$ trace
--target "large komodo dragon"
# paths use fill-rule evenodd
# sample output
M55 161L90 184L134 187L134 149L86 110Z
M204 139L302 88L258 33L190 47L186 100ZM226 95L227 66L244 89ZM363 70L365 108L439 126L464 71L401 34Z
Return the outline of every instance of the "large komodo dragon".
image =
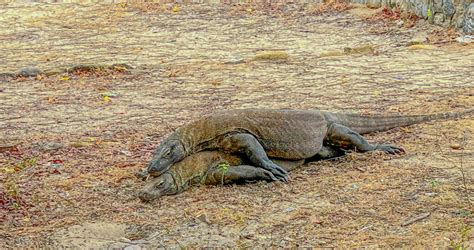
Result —
M138 175L145 175L158 176L168 170L171 165L192 154L205 150L216 150L228 153L241 154L245 155L253 166L270 171L274 180L287 181L288 175L287 171L273 162L269 158L288 160L300 160L313 157L326 145L334 147L352 149L362 152L377 150L392 154L403 153L403 148L386 144L371 144L360 134L388 130L392 128L410 125L422 122L441 119L455 118L473 112L474 108L458 113L446 113L430 115L408 116L384 116L376 117L351 114L334 113L316 110L297 110L245 109L243 110L230 110L222 111L209 115L180 127L160 143L154 154L153 158L145 171Z
M144 187L138 194L139 198L144 201L150 201L166 195L172 195L180 193L188 189L189 187L202 184L207 185L213 185L237 183L245 183L263 180L272 181L274 177L269 171L262 168L257 168L248 164L248 163L242 155L229 154L221 151L209 151L205 150L191 155L174 164L165 172L159 176L147 181ZM314 157L310 160L322 160L336 158L343 155L344 152L329 147L325 147ZM287 171L291 171L296 168L304 164L306 160L289 161L274 159L270 159L275 163Z

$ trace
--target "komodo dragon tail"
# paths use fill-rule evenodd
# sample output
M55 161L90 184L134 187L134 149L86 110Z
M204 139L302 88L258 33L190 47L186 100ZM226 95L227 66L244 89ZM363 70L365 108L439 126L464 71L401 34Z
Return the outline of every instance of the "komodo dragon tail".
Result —
M354 114L332 113L324 112L326 119L330 122L334 122L345 126L361 134L380 131L385 131L397 127L402 127L424 122L436 120L453 119L474 113L474 107L465 111L457 112L452 112L427 115L399 116L366 116Z

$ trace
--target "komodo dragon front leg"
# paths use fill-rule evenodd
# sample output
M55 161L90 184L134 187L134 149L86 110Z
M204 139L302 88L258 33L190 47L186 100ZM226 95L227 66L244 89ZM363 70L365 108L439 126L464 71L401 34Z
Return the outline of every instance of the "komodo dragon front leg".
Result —
M210 167L208 172L204 183L207 185L225 184L240 183L249 183L259 181L277 181L276 177L269 171L262 168L257 168L254 166L248 165L244 165L230 166L226 168L219 167L219 164L214 163L214 166ZM291 171L301 166L305 163L305 160L298 160L292 161L272 159L286 171ZM333 158L330 156L337 156L335 155L328 155L328 158Z
M262 180L271 182L272 181L277 181L274 175L269 171L262 168L256 168L255 166L247 165L238 165L236 166L231 166L224 169L217 166L212 167L209 171L206 177L204 184L209 185L223 184L242 183L249 183L258 181Z
M333 123L329 125L327 134L325 139L328 144L335 146L343 147L348 148L354 148L359 151L363 152L374 151L380 151L392 154L399 154L405 151L401 148L393 145L385 144L370 144L363 136L347 127L336 123Z
M271 161L268 157L263 147L253 135L242 133L237 134L232 134L226 136L218 142L218 148L225 152L230 153L242 153L246 155L252 164L256 165L255 166L269 171L279 180L286 182L288 181L288 172L284 169Z

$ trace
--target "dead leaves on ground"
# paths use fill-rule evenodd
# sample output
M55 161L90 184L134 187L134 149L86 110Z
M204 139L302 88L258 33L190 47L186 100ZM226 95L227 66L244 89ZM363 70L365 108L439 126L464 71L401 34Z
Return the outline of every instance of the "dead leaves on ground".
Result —
M397 8L392 9L386 6L382 8L375 15L365 18L368 21L376 22L379 21L386 23L392 23L396 21L402 20L404 22L402 23L404 27L409 28L413 27L419 19L419 17L414 14L408 13L409 12L404 12Z
M331 14L339 12L343 12L348 10L352 8L352 4L348 1L344 0L325 0L324 3L317 5L312 11L313 14L318 14L329 13Z

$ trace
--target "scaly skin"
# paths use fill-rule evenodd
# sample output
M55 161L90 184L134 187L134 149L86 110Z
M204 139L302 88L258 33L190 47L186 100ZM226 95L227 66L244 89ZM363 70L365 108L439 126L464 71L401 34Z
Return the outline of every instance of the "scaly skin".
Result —
M193 186L200 185L213 185L228 184L244 182L251 182L263 180L268 181L275 181L274 177L269 171L246 164L245 160L242 156L234 155L218 151L202 151L187 157L181 161L174 164L163 174L148 181L138 195L141 200L146 201L150 201L166 195L172 195L180 193ZM284 161L271 159L281 166L287 171L291 171L304 164L304 160L292 161ZM341 151L333 150L325 147L318 156L317 160L329 159L341 156Z
M368 143L360 134L378 131L384 131L396 127L405 126L427 121L442 119L454 118L474 112L474 108L461 113L452 113L418 116L398 116L376 117L334 113L315 110L282 110L260 109L250 109L246 110L230 110L218 112L204 117L179 128L159 145L146 172L153 176L158 176L168 170L171 165L194 153L204 150L217 150L229 153L237 153L244 154L249 160L251 165L268 170L279 180L287 181L288 175L287 171L271 161L269 157L287 160L300 160L309 158L314 156L322 149L323 143L343 148L355 149L362 152L377 150L389 153L402 153L403 149L396 146L383 144L375 145Z
M180 161L172 165L166 172L159 176L147 181L144 187L138 195L141 200L148 201L167 195L174 195L182 192L193 186L202 184L207 185L214 185L261 181L272 181L276 180L270 172L264 169L248 165L243 156L229 154L219 151L202 151L191 155ZM309 160L311 161L337 159L344 156L345 152L324 145L320 152L314 157ZM287 171L292 171L305 163L305 160L291 161L286 161L275 159L271 159L276 163Z

